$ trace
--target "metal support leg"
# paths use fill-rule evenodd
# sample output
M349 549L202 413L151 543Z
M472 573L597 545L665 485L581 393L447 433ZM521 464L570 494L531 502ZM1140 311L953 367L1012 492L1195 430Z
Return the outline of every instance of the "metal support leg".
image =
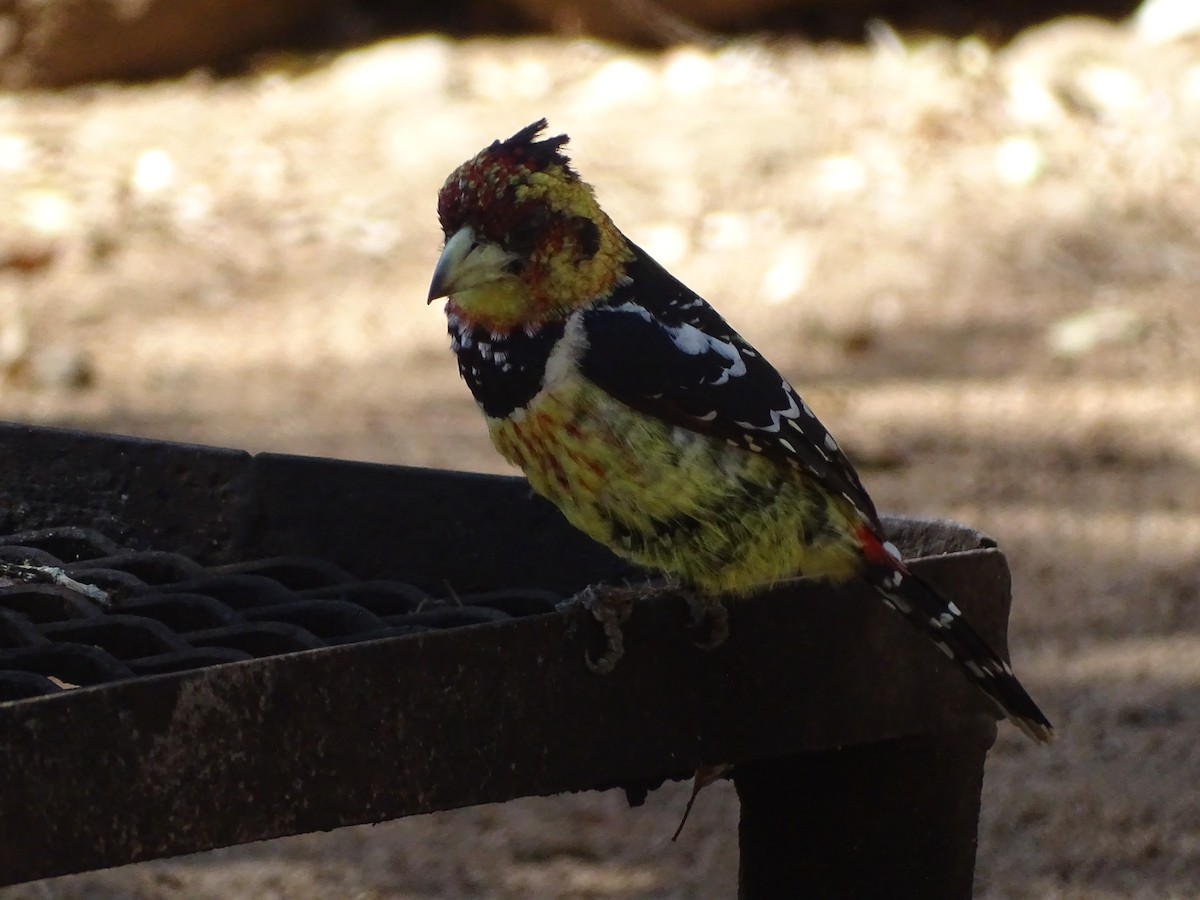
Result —
M733 777L741 801L739 897L745 900L788 897L809 900L965 900L971 898L984 759L995 737L996 723L981 717L966 720L958 732L918 736L738 766Z

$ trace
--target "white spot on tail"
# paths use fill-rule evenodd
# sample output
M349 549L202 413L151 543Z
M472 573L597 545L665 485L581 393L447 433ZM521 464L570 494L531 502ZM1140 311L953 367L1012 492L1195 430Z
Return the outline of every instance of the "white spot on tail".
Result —
M940 641L934 641L935 645L949 658L953 660L955 657L953 652L949 645Z
M882 547L888 554L890 556L898 562L902 562L902 555L898 548L891 541L886 541L882 543ZM955 609L955 615L959 614Z
M770 410L771 424L762 426L747 422L735 422L741 427L748 430L762 431L770 433L776 433L780 431L783 420L787 419L791 425L803 434L802 430L796 424L794 420L799 411L792 393L786 393L788 408L781 410ZM717 384L722 383L718 380Z

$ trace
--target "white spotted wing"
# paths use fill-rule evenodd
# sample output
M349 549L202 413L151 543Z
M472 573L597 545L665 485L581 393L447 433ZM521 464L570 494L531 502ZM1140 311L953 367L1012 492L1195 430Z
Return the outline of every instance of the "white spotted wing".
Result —
M581 372L602 389L633 408L685 428L785 462L835 492L843 493L873 525L879 525L875 510L854 469L832 436L781 374L725 322L715 310L635 246L636 258L628 267L629 279L604 302L587 310L582 317L587 343L579 363Z

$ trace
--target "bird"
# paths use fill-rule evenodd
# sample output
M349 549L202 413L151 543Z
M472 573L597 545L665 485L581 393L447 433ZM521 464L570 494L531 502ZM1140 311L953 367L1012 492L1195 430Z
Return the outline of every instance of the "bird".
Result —
M568 135L544 136L549 122L542 118L503 140L496 140L451 172L437 195L437 213L445 242L432 276L427 302L444 298L450 343L460 372L485 419L491 441L503 457L523 471L533 489L556 505L571 524L623 558L661 575L713 608L798 575L840 583L859 578L870 584L884 602L930 639L1025 735L1042 744L1054 738L1052 725L1004 660L971 627L958 606L912 572L888 537L872 500L840 445L788 381L703 298L683 284L616 227L565 153ZM607 613L609 641L619 640L619 615Z

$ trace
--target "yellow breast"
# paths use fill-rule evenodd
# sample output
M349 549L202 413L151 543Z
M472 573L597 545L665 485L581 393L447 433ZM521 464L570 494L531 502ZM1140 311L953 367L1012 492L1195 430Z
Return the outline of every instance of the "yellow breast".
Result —
M527 407L504 419L488 419L492 441L505 458L525 471L533 488L558 506L572 524L623 557L711 592L740 594L797 574L847 576L858 562L856 548L849 538L856 513L807 482L800 472L753 453L638 413L578 375L539 393Z

